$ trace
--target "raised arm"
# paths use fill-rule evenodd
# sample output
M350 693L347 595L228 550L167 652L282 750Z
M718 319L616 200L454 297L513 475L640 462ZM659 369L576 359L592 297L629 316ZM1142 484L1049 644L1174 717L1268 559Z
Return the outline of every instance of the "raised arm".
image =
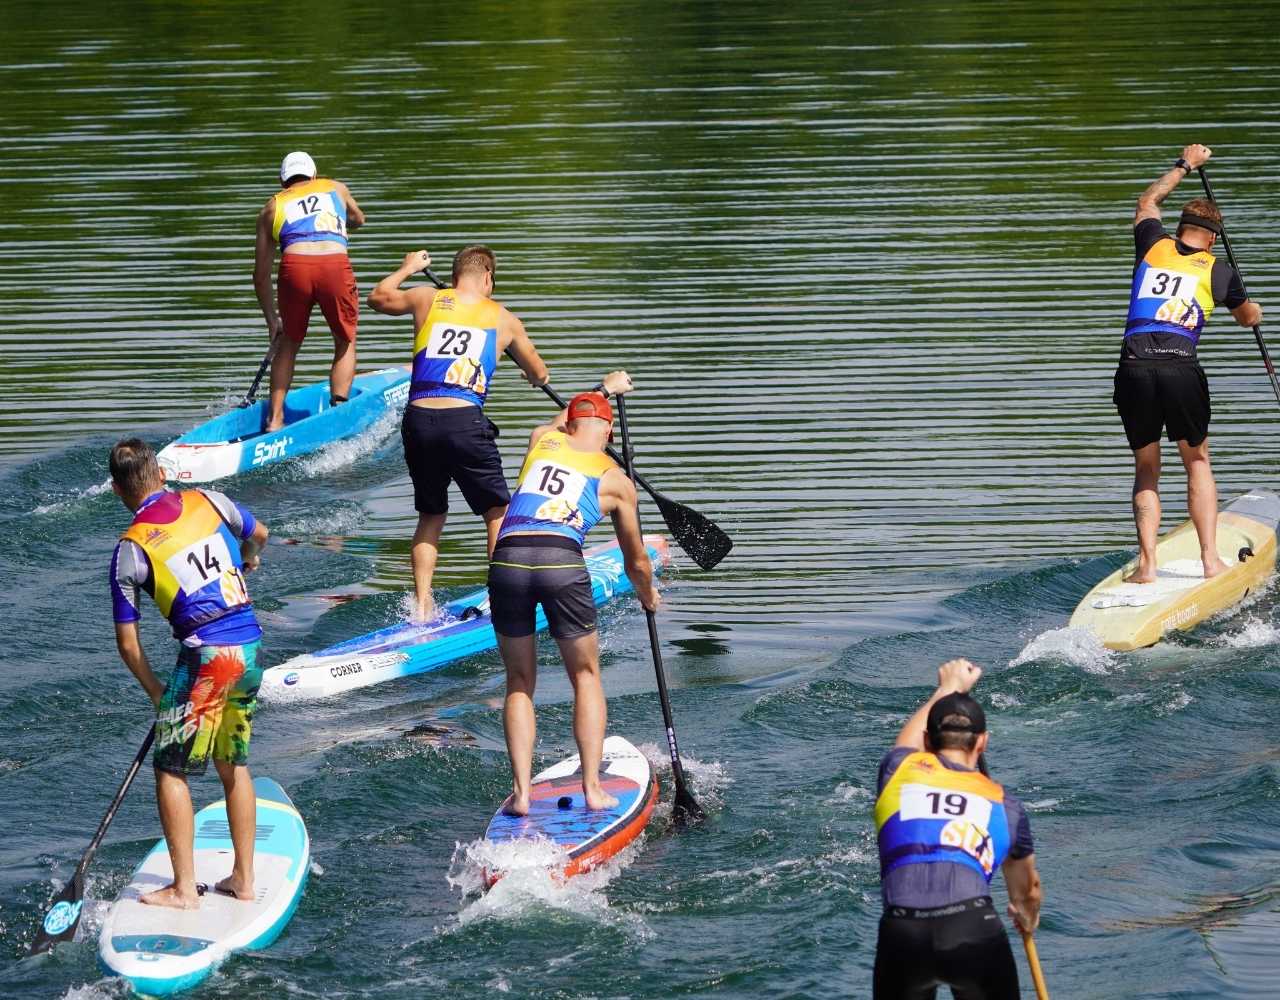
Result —
M273 233L275 203L273 198L267 202L258 217L256 229L254 279L255 292L267 325L269 338L273 339L282 330L282 322L277 311L272 279L275 253L275 243Z
M429 309L435 294L435 289L426 285L416 286L407 290L401 289L400 285L412 275L425 269L431 263L428 251L420 250L406 254L401 267L377 283L367 297L367 304L377 312L389 315L406 315Z
M507 352L523 372L527 381L534 387L541 387L549 382L549 371L526 332L522 321L512 313L504 308L501 314L500 323L499 346L501 350Z
M1159 206L1189 172L1176 163L1145 190L1139 199L1134 218L1135 225L1147 219L1161 220ZM1191 144L1182 149L1181 158L1187 163L1190 170L1196 169L1207 161L1212 156L1210 148L1200 144Z
M952 693L966 693L976 684L982 673L982 669L965 659L953 659L942 664L938 669L938 687L928 700L906 721L895 742L894 747L909 748L919 751L924 751L924 734L929 711L935 702Z
M347 207L347 228L349 232L358 229L367 222L365 215L345 184L335 181L335 184Z

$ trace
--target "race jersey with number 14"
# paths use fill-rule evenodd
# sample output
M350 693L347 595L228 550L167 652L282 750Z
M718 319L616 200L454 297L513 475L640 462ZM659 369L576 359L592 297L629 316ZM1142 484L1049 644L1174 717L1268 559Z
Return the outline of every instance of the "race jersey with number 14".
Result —
M488 297L472 303L459 302L455 289L445 288L436 293L426 320L415 336L410 402L421 398L444 397L458 398L479 406L484 406L489 383L497 364L498 327L502 306Z
M521 470L519 486L510 502L499 533L499 538L519 531L557 534L573 539L581 545L589 531L602 517L599 499L600 479L617 464L604 453L580 451L572 447L566 433L554 431L545 434L530 451Z
M346 205L333 181L321 178L292 186L276 194L273 227L273 236L283 250L295 242L335 241L348 246Z

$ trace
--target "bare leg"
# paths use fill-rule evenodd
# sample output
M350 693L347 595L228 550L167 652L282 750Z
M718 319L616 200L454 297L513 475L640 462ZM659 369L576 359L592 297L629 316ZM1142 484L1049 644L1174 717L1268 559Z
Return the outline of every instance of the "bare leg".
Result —
M1205 578L1216 576L1229 568L1221 558L1217 550L1216 537L1216 526L1218 513L1217 490L1210 463L1207 437L1199 446L1192 448L1183 440L1176 442L1188 476L1188 503L1190 515L1198 535Z
M575 694L574 715L574 734L582 764L583 786L587 807L591 809L609 808L617 805L619 800L603 791L600 784L599 771L607 722L607 705L600 677L598 634L594 630L583 635L557 640Z
M231 764L220 760L215 760L215 765L223 785L226 798L228 818L235 857L231 875L219 881L216 888L241 900L250 901L254 900L254 850L256 830L256 797L248 767Z
M1158 484L1160 472L1160 440L1134 451L1135 465L1135 474L1132 503L1139 544L1139 565L1134 573L1125 578L1126 582L1145 583L1155 582L1157 569L1155 549L1161 518L1161 507L1158 492Z
M498 636L499 648L506 668L507 686L503 713L504 731L513 774L513 792L503 805L503 812L518 816L528 814L533 757L536 735L536 718L532 700L536 681L536 636L515 637Z
M344 338L334 334L334 357L330 374L330 395L349 398L356 368L357 356L355 345Z
M439 541L447 515L419 513L417 526L412 541L411 558L415 589L415 602L414 622L428 622L434 613L434 601L431 588L434 571L437 563Z
M492 559L500 528L507 509L506 505L491 508L482 515L486 525L488 557Z
M272 361L270 371L270 412L265 431L279 430L284 424L284 401L291 384L297 356L301 343L293 340L282 333L279 336L279 346Z
M194 817L188 785L185 777L157 769L155 773L158 810L174 873L174 881L168 886L140 896L141 903L184 909L196 909L199 905L194 873Z

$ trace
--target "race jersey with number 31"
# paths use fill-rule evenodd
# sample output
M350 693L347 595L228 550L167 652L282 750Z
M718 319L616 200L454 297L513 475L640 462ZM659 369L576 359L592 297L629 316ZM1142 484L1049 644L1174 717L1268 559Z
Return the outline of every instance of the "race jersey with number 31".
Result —
M1166 238L1158 241L1149 249L1135 269L1125 333L1126 338L1141 334L1175 334L1189 339L1190 354L1194 356L1195 346L1214 307L1212 280L1214 256L1203 250L1190 254L1180 254L1173 239Z

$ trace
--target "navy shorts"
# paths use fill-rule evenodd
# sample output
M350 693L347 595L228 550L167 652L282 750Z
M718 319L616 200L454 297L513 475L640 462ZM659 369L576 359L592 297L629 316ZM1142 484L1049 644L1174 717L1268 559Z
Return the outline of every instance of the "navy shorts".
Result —
M401 425L405 458L414 487L415 508L419 513L438 515L448 512L448 487L451 481L456 483L473 513L480 515L493 508L506 506L511 500L496 442L498 430L479 407L471 405L437 409L408 405Z
M1207 437L1211 414L1209 390L1206 376L1198 364L1132 361L1122 361L1115 375L1113 399L1123 422L1129 445L1134 451L1160 440L1162 430L1166 429L1169 441L1186 441L1189 446L1198 447Z
M567 640L596 630L597 618L590 577L580 547L569 538L551 535L516 535L498 541L490 564L488 585L493 628L499 635L514 638L532 635L536 630L536 608L541 602L552 636Z

